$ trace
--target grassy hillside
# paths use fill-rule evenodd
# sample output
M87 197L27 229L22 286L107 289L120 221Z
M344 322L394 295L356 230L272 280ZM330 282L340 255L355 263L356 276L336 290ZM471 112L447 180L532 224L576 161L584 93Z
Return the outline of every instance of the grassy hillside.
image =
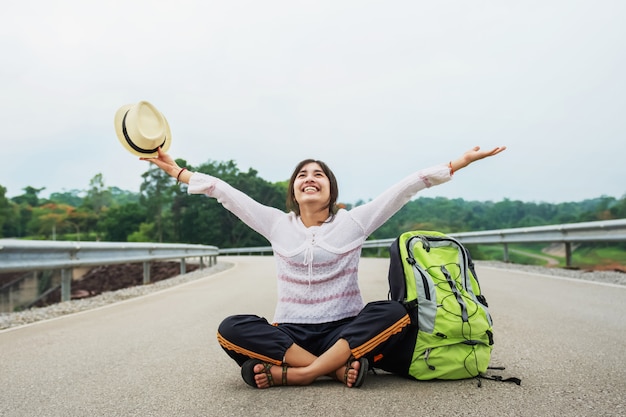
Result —
M607 245L585 245L573 246L572 257L572 267L583 269L621 270L626 272L626 250L620 245ZM509 249L509 261L513 263L545 266L566 267L564 245L520 244L510 244ZM474 259L479 260L504 260L504 249L502 245L472 245L468 247Z

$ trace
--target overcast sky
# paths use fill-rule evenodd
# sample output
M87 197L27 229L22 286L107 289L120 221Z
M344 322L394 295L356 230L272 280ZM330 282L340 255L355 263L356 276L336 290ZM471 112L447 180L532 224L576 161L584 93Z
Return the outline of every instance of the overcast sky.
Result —
M622 0L460 1L313 1L107 0L13 0L3 2L0 20L0 110L2 157L0 180L9 197L19 195L26 186L47 188L42 194L88 188L90 179L101 172L107 185L138 192L147 164L123 149L114 133L113 116L120 106L148 99L167 117L172 130L171 155L195 166L208 161L235 161L241 170L255 169L268 181L285 181L298 161L310 157L326 161L338 176L341 202L368 200L410 172L454 158L473 146L508 146L507 152L460 171L452 182L425 191L419 195L495 202L504 199L556 203L604 196L620 198L626 194L626 2Z

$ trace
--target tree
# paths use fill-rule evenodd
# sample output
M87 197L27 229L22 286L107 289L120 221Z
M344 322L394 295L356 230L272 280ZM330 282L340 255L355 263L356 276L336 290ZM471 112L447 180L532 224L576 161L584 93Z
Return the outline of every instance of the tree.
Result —
M154 234L154 223L141 223L138 230L132 233L128 237L128 242L151 242L152 240L151 236L155 235Z
M67 191L59 193L51 193L49 200L53 202L71 205L71 206L76 207L80 207L83 203L83 198L80 194L84 192L77 190L70 190L72 191Z
M617 219L624 218L626 218L626 195L620 199L610 210L613 217Z
M106 188L102 174L98 172L90 181L88 189L82 205L90 209L98 216L99 216L103 209L110 206L112 202L111 192Z
M125 205L115 206L106 211L102 217L99 226L103 233L105 240L123 242L128 241L128 237L133 233L139 230L140 224L146 221L146 210L144 206L138 203L130 203Z
M211 244L222 247L239 247L267 245L267 240L251 229L214 199L199 198L199 196L190 196L183 192L176 194L172 208L173 215L172 219L178 231L178 241L193 243ZM221 162L209 161L193 170L215 176L223 180L263 204L285 210L286 185L270 183L258 177L257 171L250 169L246 172L241 172L233 161Z
M42 236L46 238L51 236L55 241L57 234L65 233L69 230L72 231L69 220L75 208L64 204L47 203L33 209L33 214L27 226L29 235L34 236Z
M131 192L132 191L123 190L119 188L114 186L109 188L109 193L110 191L112 201L111 202L112 206L128 204L129 203L138 203L140 198L139 193Z
M38 197L43 188L25 187L22 195L7 200L5 188L0 186L0 236L47 238L54 230L58 238L93 239L93 230L108 240L117 241L137 240L161 242L165 241L212 244L222 247L260 246L268 244L266 240L243 223L214 199L188 195L184 185L174 185L176 181L151 164L142 176L144 180L139 194L114 187L106 188L101 173L91 178L88 191L74 190L51 194L49 201ZM461 199L431 198L421 196L407 204L370 237L376 239L395 237L407 230L438 230L448 233L621 218L626 218L626 195L620 199L604 196L579 202L553 204L505 200L498 202L465 201ZM261 203L284 210L288 181L271 183L259 177L257 170L240 171L234 161L219 162L210 160L195 169L179 158L179 165L220 178ZM354 204L343 204L348 208L366 203L359 200Z
M36 207L39 206L39 199L38 195L41 191L45 190L45 187L39 188L35 188L30 186L26 186L28 187L23 188L24 194L11 198L12 201L18 204L26 204L32 207Z
M6 193L7 189L0 185L0 238L5 236L5 224L8 224L12 219L13 209L12 211L11 203L6 197Z
M172 235L172 232L166 235L164 231L168 229L166 223L166 213L169 209L175 193L173 178L157 167L150 164L148 171L142 174L143 182L140 188L141 195L140 202L147 210L147 222L154 223L154 226L152 239L158 242L168 241Z
M11 202L12 213L11 215L12 221L5 224L4 227L6 236L23 237L27 234L27 226L32 217L32 207L26 203L18 204L12 201Z

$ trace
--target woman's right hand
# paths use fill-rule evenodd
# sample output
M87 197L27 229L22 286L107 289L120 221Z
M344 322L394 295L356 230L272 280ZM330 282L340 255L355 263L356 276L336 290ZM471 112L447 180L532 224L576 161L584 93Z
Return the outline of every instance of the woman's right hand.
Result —
M170 155L162 151L160 147L157 149L158 155L155 157L141 157L140 160L148 161L155 165L174 178L176 178L181 182L188 183L191 173L185 169L186 172L183 173L183 168L180 167Z

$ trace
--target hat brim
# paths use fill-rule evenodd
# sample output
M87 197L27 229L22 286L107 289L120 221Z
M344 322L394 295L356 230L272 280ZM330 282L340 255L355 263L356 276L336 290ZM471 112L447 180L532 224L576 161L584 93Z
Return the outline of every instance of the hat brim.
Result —
M124 148L133 155L146 158L157 157L158 153L157 151L151 152L140 152L138 151L130 145L123 132L123 123L124 117L133 104L128 104L119 108L116 113L114 119L114 124L117 137ZM165 140L161 148L163 152L166 152L169 148L171 144L171 131L167 119L163 116L165 122L166 130Z

